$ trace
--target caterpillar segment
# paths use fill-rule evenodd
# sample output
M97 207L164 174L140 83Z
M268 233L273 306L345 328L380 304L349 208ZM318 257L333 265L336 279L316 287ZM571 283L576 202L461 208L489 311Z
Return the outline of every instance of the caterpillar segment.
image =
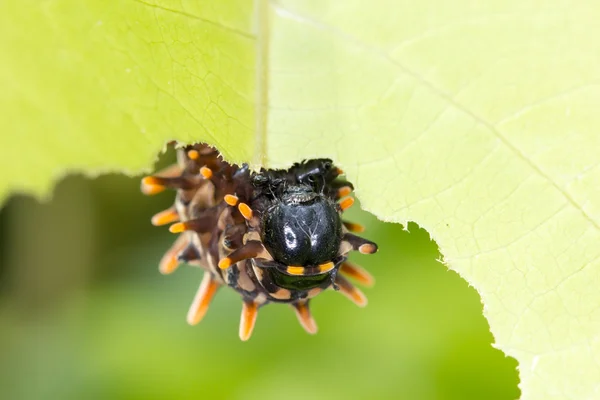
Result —
M269 303L286 303L291 305L301 326L310 334L317 333L317 326L309 307L310 300L329 288L336 290L362 308L368 303L365 296L346 277L366 286L374 284L374 278L364 269L347 261L349 252L357 251L363 254L374 254L378 245L353 234L365 231L361 225L342 220L341 215L354 204L352 184L338 177L344 172L327 159L306 160L287 169L251 172L247 165L238 166L226 163L215 149L207 145L198 144L177 149L177 164L142 179L141 189L144 194L153 195L169 189L176 190L174 206L152 216L152 224L158 226L169 225L169 230L179 236L160 261L158 270L165 275L174 272L181 262L204 268L204 275L187 315L187 322L193 326L202 320L220 286L229 286L243 297L239 333L240 340L248 340L253 332L259 308Z

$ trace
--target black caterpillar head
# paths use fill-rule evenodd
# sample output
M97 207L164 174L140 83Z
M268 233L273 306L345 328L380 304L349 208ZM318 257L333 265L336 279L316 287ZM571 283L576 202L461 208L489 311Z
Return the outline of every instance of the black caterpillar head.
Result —
M240 293L244 301L239 335L244 341L250 337L259 307L270 302L292 303L303 327L310 333L316 333L316 325L308 309L309 300L328 288L338 290L360 306L366 305L366 297L343 276L350 277L366 285L372 284L373 280L366 271L346 261L348 253L354 249L366 255L378 250L375 244L350 232L361 232L363 228L359 225L342 220L342 213L353 204L351 184L337 178L343 172L328 159L307 160L281 170L262 170L258 173L252 173L247 166L236 166L223 161L216 150L206 145L194 145L178 150L178 164L142 181L142 191L147 194L156 194L167 188L177 189L177 194L174 206L154 216L152 221L156 226L175 222L168 230L181 235L160 262L161 273L172 273L181 261L202 267L207 270L188 314L188 322L195 325L202 319L215 292L220 286L227 285Z
M317 193L309 185L293 185L285 188L280 198L275 199L262 217L261 235L263 243L275 261L287 266L317 267L336 258L339 251L342 234L342 224L337 204L322 193Z

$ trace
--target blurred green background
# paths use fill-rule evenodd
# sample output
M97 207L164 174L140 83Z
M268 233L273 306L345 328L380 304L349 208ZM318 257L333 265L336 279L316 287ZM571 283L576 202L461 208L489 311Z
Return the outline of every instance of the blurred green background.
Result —
M187 325L184 319L201 278L200 269L183 266L171 276L161 276L156 268L160 257L174 239L167 229L150 226L150 216L172 204L173 194L161 194L147 199L139 193L139 180L111 174L94 180L70 176L58 185L52 201L43 204L24 196L14 196L0 212L0 362L3 399L341 399L514 399L518 397L516 362L491 346L492 339L478 295L467 283L436 260L441 256L426 232L412 223L406 232L401 226L381 223L355 206L350 212L352 219L367 225L365 236L379 244L381 250L371 257L354 253L350 259L367 268L376 278L376 286L364 289L370 304L362 310L338 293L326 291L311 303L320 331L315 337L304 333L290 307L274 304L261 309L252 339L244 344L237 338L241 303L238 295L225 287L220 291L203 322L194 328ZM166 164L174 155L167 152L160 162Z

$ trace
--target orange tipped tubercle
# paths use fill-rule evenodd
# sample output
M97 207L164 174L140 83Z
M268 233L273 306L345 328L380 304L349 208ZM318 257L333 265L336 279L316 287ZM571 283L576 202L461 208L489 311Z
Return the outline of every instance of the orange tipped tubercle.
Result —
M156 185L154 186L142 186L142 188L141 190L143 194L148 195L154 195L162 192L166 189L164 186L160 186Z
M189 243L189 238L185 235L180 235L170 248L165 254L162 258L159 264L159 271L163 274L170 274L176 270L180 263L178 259L178 255Z
M187 151L187 155L190 159L195 160L197 160L198 159L200 155L198 151L194 149Z
M170 208L160 212L156 214L152 217L151 222L154 226L162 226L173 222L177 222L179 220L179 216L175 208Z
M141 188L142 192L146 194L152 194L160 192L167 188L176 189L190 189L195 185L194 180L188 177L178 176L171 177L153 176L147 176L142 179Z
M191 325L196 325L203 319L216 292L219 286L218 282L215 280L209 272L205 272L203 279L187 315L187 322Z
M352 192L352 188L349 186L344 186L338 189L338 195L340 198L345 197L351 194Z
M256 303L250 301L243 303L243 307L241 315L239 331L239 336L242 341L247 341L251 337L255 324L257 316L258 308Z
M364 244L362 244L358 249L361 254L372 254L376 252L377 251L377 247L374 244L368 243Z
M148 186L156 185L163 186L161 185L161 181L159 178L152 176L147 176L142 179L142 183L145 185L150 185Z
M187 227L186 226L184 222L179 222L174 224L169 227L169 231L172 233L180 233L186 230Z
M245 203L239 203L238 208L243 217L247 220L251 220L253 216L253 214L252 209Z
M210 179L213 175L213 173L211 169L207 167L203 166L204 167L200 168L200 174L206 179Z
M142 179L141 185L141 189L142 193L148 195L152 195L157 194L164 191L166 188L164 185L160 184L156 178L151 176L147 176Z
M347 261L342 264L340 268L340 272L346 276L353 278L363 285L368 286L372 286L375 281L372 275L362 268Z
M174 255L170 255L166 257L161 262L159 265L159 271L163 274L169 274L175 271L179 265L179 261L178 261L176 256Z
M344 278L339 275L336 278L336 282L339 286L340 292L353 302L360 307L365 307L367 304L367 299L365 295L360 290L356 288L349 282Z
M344 211L351 207L354 203L354 198L350 197L348 197L339 203L342 210L343 211Z
M228 205L233 206L237 205L239 199L237 196L229 194L228 194L224 196L224 200Z
M343 223L344 225L350 232L361 233L365 231L365 227L362 225L361 224L344 221Z
M294 305L297 317L301 325L309 334L313 334L317 333L318 328L314 319L311 314L308 306L308 302L299 302Z
M221 259L218 265L220 269L227 269L232 265L241 261L251 258L255 258L260 256L266 251L261 241L254 240L250 240L241 247L236 249L225 258Z
M225 257L219 261L218 266L220 269L224 270L230 267L232 263L232 261L229 257Z

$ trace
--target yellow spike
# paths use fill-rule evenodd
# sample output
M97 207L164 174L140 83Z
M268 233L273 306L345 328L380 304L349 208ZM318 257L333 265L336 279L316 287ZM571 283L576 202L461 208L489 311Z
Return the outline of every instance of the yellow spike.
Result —
M340 198L345 197L351 194L352 192L352 188L349 186L344 186L338 189L338 195Z
M365 295L360 290L356 288L344 278L338 275L335 282L339 285L340 292L353 302L360 307L365 307L367 304L367 299Z
M361 233L365 231L365 227L362 225L361 224L344 221L343 223L346 228L351 232L357 233Z
M155 185L162 186L160 183L160 179L156 178L158 177L151 176L147 176L142 179L142 183L146 185L152 186Z
M180 233L185 231L187 227L186 226L185 222L179 222L174 224L169 227L169 231L172 233Z
M366 244L361 245L358 249L361 254L372 254L376 252L377 250L376 246L373 246L375 245L368 243L364 243Z
M167 209L156 214L152 217L151 222L154 226L162 226L173 222L177 222L179 220L179 216L174 207Z
M340 202L340 206L342 210L343 211L344 211L351 207L354 203L354 198L350 197L347 198Z
M179 261L176 256L177 255L170 255L166 257L165 258L165 259L160 261L159 267L159 271L163 274L168 275L166 274L170 274L173 272L177 269L179 265Z
M229 268L233 264L251 258L255 258L262 254L262 253L266 251L261 241L253 240L248 240L243 246L237 249L224 258L219 261L218 265L220 269L225 269Z
M243 305L240 322L239 331L239 336L242 341L247 341L251 337L255 324L257 316L258 307L255 302L250 301L248 302L244 301Z
M206 179L210 179L213 175L213 173L211 169L207 167L204 166L200 168L200 174Z
M159 264L159 269L160 273L167 275L175 271L178 267L180 263L176 256L189 244L189 239L187 235L180 235L170 248L164 255L161 260Z
M247 220L251 220L253 216L253 212L251 208L245 203L241 202L243 203L239 203L238 208L243 217Z
M197 292L187 315L187 322L191 325L196 325L201 321L206 313L213 298L219 286L218 282L212 277L211 273L205 272L201 283Z
M307 302L298 302L294 306L298 320L303 328L310 334L316 334L318 329L315 321L310 312Z
M229 257L225 257L219 261L218 266L220 269L224 270L230 267L232 263L232 261Z
M164 191L166 187L157 183L157 179L151 176L147 176L142 179L141 186L141 190L143 194L148 195L154 195Z
M233 206L237 205L239 199L237 196L228 194L224 196L224 200L228 205Z
M340 272L345 275L353 278L362 284L366 286L371 286L374 284L375 280L371 274L362 268L356 265L352 264L348 262L343 262L340 268Z
M154 195L162 192L166 189L164 186L160 186L156 185L152 186L143 185L141 189L142 193L146 195Z
M354 290L348 293L347 292L347 297L353 301L356 305L360 307L364 307L367 305L368 301L365 295L359 289L355 288L354 289Z
M194 149L192 149L188 151L187 154L188 157L193 160L197 160L198 159L200 155L198 151Z

